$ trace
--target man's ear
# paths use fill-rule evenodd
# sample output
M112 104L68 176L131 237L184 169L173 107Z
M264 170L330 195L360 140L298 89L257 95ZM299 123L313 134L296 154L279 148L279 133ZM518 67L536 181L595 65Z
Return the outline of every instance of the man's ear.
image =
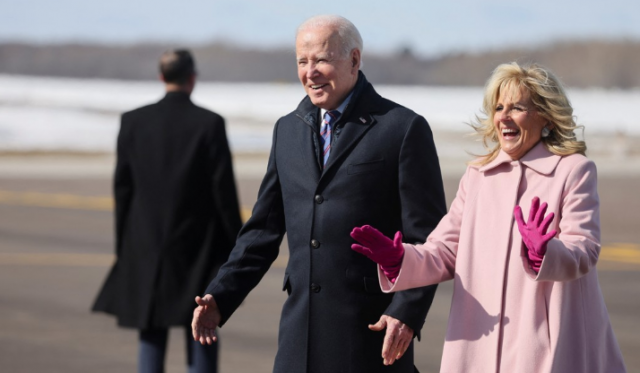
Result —
M357 67L359 70L360 61L361 57L360 50L356 48L354 49L353 49L351 53L352 67L355 68Z

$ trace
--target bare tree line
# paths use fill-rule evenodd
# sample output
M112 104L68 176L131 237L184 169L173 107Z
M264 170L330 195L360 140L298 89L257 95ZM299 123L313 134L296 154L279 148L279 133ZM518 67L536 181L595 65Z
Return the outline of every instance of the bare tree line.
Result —
M501 63L512 61L539 63L551 68L569 87L640 88L640 41L634 40L605 41L592 40L588 41L567 41L526 49L509 49L471 53L455 53L432 58L420 58L407 49L392 55L365 55L363 70L372 82L382 84L459 86L482 86L494 67ZM1 43L0 48L0 73L29 75L136 80L157 79L157 59L163 51L178 46L169 44L105 45L73 44L41 45L18 43ZM200 79L206 81L235 82L297 82L294 50L253 50L217 43L208 45L188 46L195 54Z

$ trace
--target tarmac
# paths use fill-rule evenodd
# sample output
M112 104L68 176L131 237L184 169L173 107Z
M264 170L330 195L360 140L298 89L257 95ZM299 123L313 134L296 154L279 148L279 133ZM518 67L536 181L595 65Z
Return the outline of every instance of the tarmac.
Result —
M113 154L57 153L0 153L0 371L10 373L33 372L135 372L137 357L137 331L118 328L112 316L90 313L90 307L113 261L113 221L111 193L111 178L114 162ZM635 154L635 143L621 151L595 147L593 158L598 166L603 248L598 266L599 278L614 330L629 372L640 372L640 274L640 156ZM280 311L286 296L280 289L288 256L285 240L279 257L260 283L221 331L220 371L238 373L270 372L277 347L277 333ZM440 285L422 333L422 341L416 343L416 365L421 372L438 372L453 285L449 282ZM261 177L266 168L266 154L243 153L233 156L241 203L246 217L255 201ZM465 167L463 157L444 156L441 160L448 203L452 200ZM167 373L185 371L184 331L177 328L171 331L167 362ZM435 141L447 142L446 135L438 135Z

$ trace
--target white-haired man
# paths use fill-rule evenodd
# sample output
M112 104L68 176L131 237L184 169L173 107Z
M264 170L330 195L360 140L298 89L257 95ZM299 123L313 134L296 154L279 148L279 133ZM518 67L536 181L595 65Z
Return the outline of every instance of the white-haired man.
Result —
M299 78L307 94L296 110L278 120L275 126L269 163L252 216L242 229L230 258L206 290L203 298L198 297L192 325L194 338L204 344L215 341L215 327L224 324L250 291L255 287L277 256L282 237L287 233L290 256L282 288L289 294L281 315L278 351L273 372L367 372L414 372L412 339L421 329L435 292L434 286L390 295L382 293L378 284L376 265L349 249L353 242L349 234L353 227L370 223L388 234L402 231L406 241L423 242L446 211L440 168L430 129L424 118L409 110L378 95L360 70L362 40L353 23L339 16L315 16L297 28L296 51Z

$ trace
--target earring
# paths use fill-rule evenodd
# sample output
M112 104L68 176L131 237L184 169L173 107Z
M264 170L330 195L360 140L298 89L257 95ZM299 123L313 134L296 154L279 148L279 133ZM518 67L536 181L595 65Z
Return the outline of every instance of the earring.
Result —
M550 135L550 131L547 127L543 127L542 131L541 136L544 138L548 137Z

